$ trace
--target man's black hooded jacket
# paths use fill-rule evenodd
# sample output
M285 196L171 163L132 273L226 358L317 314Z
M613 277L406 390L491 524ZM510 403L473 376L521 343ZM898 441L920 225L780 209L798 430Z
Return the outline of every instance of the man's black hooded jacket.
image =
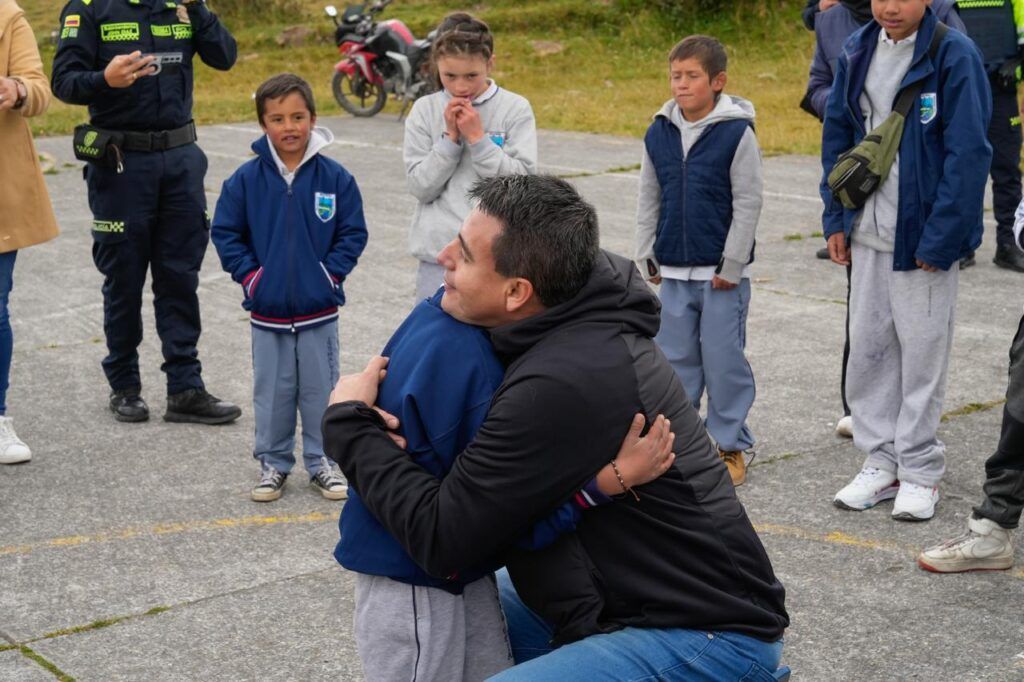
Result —
M507 371L475 440L441 481L417 465L386 436L378 415L362 403L342 403L328 408L323 423L326 452L342 469L369 509L426 571L442 578L502 555L523 602L555 626L556 641L566 642L628 626L735 631L769 641L779 639L788 623L782 587L690 400L653 339L659 327L659 304L630 261L602 251L586 286L572 299L531 318L491 330L494 348L507 361ZM524 531L555 509L614 458L636 412L671 418L677 458L667 474L637 489L639 501L623 494L607 505L586 512L576 530L545 550L530 552L509 549Z

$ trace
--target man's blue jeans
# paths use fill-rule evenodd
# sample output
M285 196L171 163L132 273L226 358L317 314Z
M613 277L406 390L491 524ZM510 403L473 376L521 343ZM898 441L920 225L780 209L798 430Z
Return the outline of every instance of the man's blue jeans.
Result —
M499 590L509 629L509 634L516 666L490 678L493 682L564 682L577 679L623 682L687 680L773 682L773 673L779 667L783 646L782 640L770 643L732 632L714 632L669 628L627 628L608 634L598 634L558 648L551 647L552 628L523 604L514 590L507 572L503 568L497 575Z

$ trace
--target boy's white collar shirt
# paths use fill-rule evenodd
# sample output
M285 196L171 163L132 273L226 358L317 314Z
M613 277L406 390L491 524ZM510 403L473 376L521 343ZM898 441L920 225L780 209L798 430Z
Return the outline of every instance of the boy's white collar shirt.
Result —
M317 126L312 129L305 153L301 161L291 172L280 158L272 142L268 139L270 151L276 167L290 188L299 169L317 153L334 142L334 135L329 129Z
M888 36L887 32L884 29L879 32L879 42L892 46L897 46L912 45L915 43L918 32L916 31L909 36L899 41L895 41Z

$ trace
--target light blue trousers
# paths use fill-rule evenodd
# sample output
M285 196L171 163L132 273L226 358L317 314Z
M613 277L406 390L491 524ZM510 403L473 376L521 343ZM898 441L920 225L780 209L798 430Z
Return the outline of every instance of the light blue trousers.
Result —
M252 349L254 373L255 459L286 474L293 468L297 413L301 415L303 459L307 473L312 477L323 465L324 453L321 430L321 422L332 390L339 377L339 351L337 321L295 333L277 333L252 327Z
M755 440L746 423L746 418L755 398L755 384L753 374L744 354L747 315L750 297L750 280L745 278L732 290L713 290L710 281L684 281L665 278L661 284L660 297L662 305L660 330L655 340L680 379L695 408L699 410L702 396L706 388L708 397L706 429L721 449L727 451L746 450L754 445Z

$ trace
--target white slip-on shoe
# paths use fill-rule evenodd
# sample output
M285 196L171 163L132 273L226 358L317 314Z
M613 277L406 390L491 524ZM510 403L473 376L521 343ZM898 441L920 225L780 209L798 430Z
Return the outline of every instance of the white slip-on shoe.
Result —
M11 464L27 462L31 460L32 453L28 447L17 435L14 430L12 417L0 416L0 464Z
M864 467L851 482L838 492L834 499L834 505L842 509L857 511L868 509L882 501L895 497L900 486L895 474L873 467Z
M927 521L933 517L939 497L937 487L927 487L901 481L895 500L892 512L892 517L897 520L906 521Z
M990 519L972 517L968 521L968 529L964 534L924 550L917 558L918 565L923 569L938 573L952 573L985 570L1004 570L1012 567L1014 560L1014 551L1012 543L1012 531L1002 527Z

